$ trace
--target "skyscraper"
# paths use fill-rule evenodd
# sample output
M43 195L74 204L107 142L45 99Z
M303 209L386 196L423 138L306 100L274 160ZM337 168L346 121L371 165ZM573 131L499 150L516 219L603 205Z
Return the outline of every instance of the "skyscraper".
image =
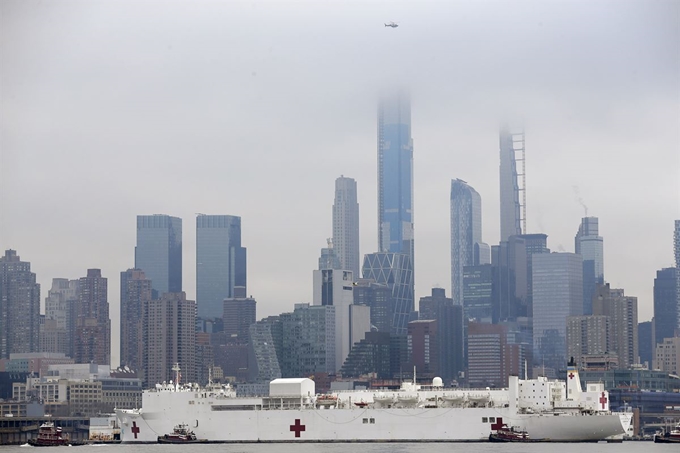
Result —
M30 271L30 262L21 261L15 250L5 250L5 256L0 258L0 358L9 358L9 354L37 352L39 347L40 299L40 285L36 283L36 274Z
M70 280L63 278L53 278L51 287L45 300L45 323L41 328L41 352L63 353L70 358L74 357L74 344L75 322L77 314L78 292L78 280Z
M251 297L247 297L245 288L241 287L234 287L234 296L230 298L226 298L223 303L223 329L226 340L231 343L235 343L244 344L248 342L250 326L256 322L256 300Z
M318 270L328 269L344 269L341 264L340 259L335 250L333 241L330 237L327 240L327 247L321 249L321 252L318 263L319 263Z
M600 284L604 284L603 239L599 234L599 221L597 217L584 217L575 236L575 252L583 257L583 284L584 288L583 299L583 311L584 315L592 314L592 300L595 293L596 285Z
M153 298L159 298L164 292L182 292L182 219L161 214L154 215L143 215L137 216L137 244L135 250L135 268L143 270L147 278L152 281Z
M482 234L481 199L479 193L465 182L459 179L451 180L450 207L451 239L451 283L453 304L463 305L463 281L464 267L479 264L475 262L475 245L480 243Z
M143 363L143 321L144 305L152 300L152 281L147 279L143 271L136 269L129 269L121 273L120 283L120 366L126 366L135 371L141 371Z
M234 298L234 286L247 287L246 256L246 248L241 246L241 218L236 216L222 215L207 215L199 214L196 219L196 291L198 316L202 318L217 318L223 315L223 302L225 298Z
M403 95L383 99L379 104L378 135L378 240L380 252L401 253L409 256L412 263L414 258L413 209L413 141L411 137L410 99Z
M333 247L340 262L340 269L351 271L356 279L360 276L359 228L359 206L357 200L357 185L354 179L341 176L335 180L335 198L333 206Z
M612 351L618 354L620 368L627 369L638 361L638 339L637 335L638 315L638 305L637 297L624 295L624 289L612 289L608 283L603 285L597 285L595 295L593 299L593 314L608 316L610 320L611 329L610 346Z
M661 269L657 271L653 289L654 319L654 328L653 349L666 338L670 338L676 335L677 330L678 308L676 295L678 291L677 286L677 278L678 270L674 267Z
M525 216L520 212L526 203L520 204L520 191L524 191L523 183L521 188L518 181L517 154L520 153L520 161L524 164L524 132L513 133L506 127L502 127L499 135L500 155L500 218L501 242L507 241L510 236L522 234L522 222Z
M533 336L535 356L534 363L544 365L555 370L564 369L567 363L566 350L566 339L567 317L582 315L582 257L573 253L541 253L533 255Z
M93 363L101 365L110 365L111 345L111 325L109 315L109 310L107 284L107 279L101 276L101 269L87 269L87 276L79 279L78 290L78 305L76 323L74 357L76 363Z
M395 335L407 335L407 325L414 311L414 301L413 268L410 256L406 254L394 253L374 253L365 255L362 270L363 278L372 280L379 284L386 285L391 291L390 301L392 305L389 310L391 315L390 332Z
M160 299L152 300L144 304L143 325L144 352L143 361L143 380L147 386L160 382L174 380L173 365L177 362L181 368L182 382L195 382L196 378L195 361L195 343L196 305L195 301L187 300L184 292L178 293L164 293Z

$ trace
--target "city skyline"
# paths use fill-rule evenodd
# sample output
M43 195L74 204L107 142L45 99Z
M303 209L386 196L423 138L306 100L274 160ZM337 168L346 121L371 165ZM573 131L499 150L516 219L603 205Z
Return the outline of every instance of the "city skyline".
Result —
M655 271L673 265L673 221L680 217L678 198L678 4L632 2L629 9L610 8L600 1L581 8L537 3L532 7L481 4L367 7L360 14L350 5L271 7L272 14L236 5L200 5L188 18L202 30L197 35L173 26L186 13L180 5L168 5L153 27L147 27L158 11L142 1L132 15L114 2L85 8L66 2L48 11L37 3L7 1L1 5L3 103L0 112L5 129L0 140L0 247L16 250L37 275L42 306L53 278L79 279L89 268L99 268L108 279L113 333L117 331L119 272L134 267L135 216L160 212L186 220L183 237L183 286L189 300L195 300L195 232L190 222L197 212L229 212L243 217L243 243L248 245L248 290L258 301L258 317L289 311L295 302L312 302L312 270L316 267L319 246L328 236L328 197L339 174L351 175L359 186L361 255L377 251L376 105L380 86L409 86L413 135L418 145L413 168L414 202L417 213L416 298L429 294L431 286L442 286L450 292L448 184L456 176L469 182L483 197L483 236L491 245L499 235L498 124L505 119L521 117L526 130L527 233L546 233L550 250L572 251L574 230L585 211L600 219L600 233L606 240L607 281L639 299L640 321L651 319ZM386 13L400 21L399 29L383 29ZM591 21L574 30L572 21L582 19L585 8ZM527 62L510 73L506 67L517 61ZM145 61L143 72L128 70ZM237 53L231 39L243 43ZM323 20L331 11L338 21ZM348 37L347 23L357 30Z

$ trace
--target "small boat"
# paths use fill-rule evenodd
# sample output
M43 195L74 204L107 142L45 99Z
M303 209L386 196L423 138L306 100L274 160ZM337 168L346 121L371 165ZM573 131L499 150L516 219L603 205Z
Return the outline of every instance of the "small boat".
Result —
M187 424L177 424L174 428L172 433L166 434L157 438L158 443L191 443L206 442L202 439L198 439L194 432L190 430Z
M664 432L658 433L654 435L654 443L680 443L680 424L678 424L670 430L665 430Z
M536 440L530 438L527 432L523 430L518 430L513 427L508 427L505 423L500 428L496 430L489 435L489 442L531 442Z
M54 422L44 422L39 428L38 434L37 438L27 440L28 444L32 446L70 446L83 445L83 442L72 442L67 436L63 434L61 427L55 427Z

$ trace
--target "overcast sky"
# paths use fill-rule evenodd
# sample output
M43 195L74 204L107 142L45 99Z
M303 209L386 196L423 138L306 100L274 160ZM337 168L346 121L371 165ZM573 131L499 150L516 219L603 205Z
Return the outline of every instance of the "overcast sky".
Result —
M414 158L416 298L427 295L433 285L450 289L449 191L451 178L463 178L482 195L484 241L494 245L499 239L498 127L501 120L522 121L526 130L527 233L548 233L548 246L555 251L574 251L574 237L584 213L599 217L605 252L605 280L638 298L640 322L653 316L653 280L657 269L673 266L673 220L680 218L680 1L513 1L411 2L59 1L3 0L0 4L0 248L14 248L38 276L43 301L54 277L77 278L98 267L108 279L115 365L118 355L119 273L133 266L137 214L163 213L183 218L183 286L189 298L195 298L195 213L238 215L242 218L242 243L248 250L248 292L258 300L258 318L292 310L294 302L312 302L312 274L330 231L335 179L341 175L357 179L361 221L361 254L377 251L377 98L384 92L405 88L411 92ZM395 30L382 25L391 20L400 24Z

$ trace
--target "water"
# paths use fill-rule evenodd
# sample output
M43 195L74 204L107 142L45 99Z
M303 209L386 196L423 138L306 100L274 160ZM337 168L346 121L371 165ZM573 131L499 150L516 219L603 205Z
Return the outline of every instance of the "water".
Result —
M351 443L295 444L291 443L257 444L167 445L152 444L132 445L93 445L77 447L76 453L219 453L346 453L350 451L364 453L492 453L496 452L513 453L635 453L661 453L678 451L677 445L669 444L655 444L651 442L624 442L619 444L595 443L564 444L556 443L543 443L523 444L515 443L503 444L481 443ZM30 446L0 446L0 453L26 453ZM46 447L50 451L54 451L54 447Z

